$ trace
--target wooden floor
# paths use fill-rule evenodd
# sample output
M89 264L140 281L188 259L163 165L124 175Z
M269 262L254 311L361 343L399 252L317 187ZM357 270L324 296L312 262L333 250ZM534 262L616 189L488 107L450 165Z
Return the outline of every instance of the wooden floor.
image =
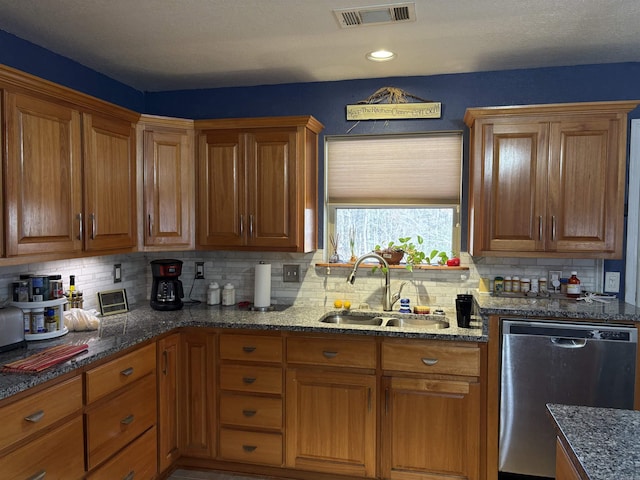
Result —
M280 480L276 477L270 477L252 476L236 474L232 474L224 472L215 472L211 471L207 472L194 470L178 469L170 476L168 480Z

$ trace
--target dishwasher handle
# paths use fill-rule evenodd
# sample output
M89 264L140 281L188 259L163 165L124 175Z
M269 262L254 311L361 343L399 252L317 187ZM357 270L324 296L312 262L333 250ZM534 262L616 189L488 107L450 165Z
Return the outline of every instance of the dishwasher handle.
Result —
M582 348L586 346L587 340L585 339L581 339L561 337L550 337L551 343L558 347L563 348L571 349Z

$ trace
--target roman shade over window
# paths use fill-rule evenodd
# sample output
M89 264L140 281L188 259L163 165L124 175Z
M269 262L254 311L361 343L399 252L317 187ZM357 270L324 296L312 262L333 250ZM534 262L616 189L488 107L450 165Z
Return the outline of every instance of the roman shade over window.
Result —
M403 204L422 205L454 205L460 203L462 150L462 132L457 132L402 135L328 137L326 142L327 176L327 204L399 205Z

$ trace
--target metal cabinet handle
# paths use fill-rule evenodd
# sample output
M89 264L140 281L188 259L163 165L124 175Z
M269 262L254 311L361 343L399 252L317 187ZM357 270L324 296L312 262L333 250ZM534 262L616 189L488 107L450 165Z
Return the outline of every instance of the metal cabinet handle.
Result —
M552 217L552 241L556 242L556 217L554 214Z
M368 391L368 411L371 412L372 404L372 390L369 386Z
M32 423L36 423L40 421L44 416L44 410L40 410L24 418L25 421Z
M250 417L248 418L255 416L257 412L256 410L242 410L242 414L246 417Z
M539 222L539 240L542 241L543 237L543 218L541 214L538 218Z
M151 237L153 236L152 229L152 218L150 213L148 216L148 236Z
M329 359L333 358L337 356L338 352L332 351L323 351L323 355L324 357Z
M131 471L122 479L125 480L133 480L135 476L135 471Z
M121 371L121 375L125 376L129 376L133 374L134 370L134 368L132 367L130 367L126 369Z
M251 453L257 449L257 446L251 445L243 445L242 447L245 452L250 453Z
M91 240L94 240L96 235L96 215L93 213L91 213L90 216L92 226L91 227Z
M82 213L78 213L77 216L79 223L79 231L78 240L83 241L84 231L83 217Z
M163 364L162 373L165 375L167 375L168 367L168 353L165 349L162 353L163 359Z
M256 347L254 346L243 346L242 349L245 353L251 353L255 351L256 349Z
M250 238L253 238L254 236L254 216L250 214L249 219L250 219L249 224L249 234Z
M121 419L120 423L124 425L130 425L134 420L134 416L135 415L131 414Z
M430 358L423 358L421 359L423 363L424 364L428 366L432 366L435 365L438 361L438 359Z
M46 470L43 470L28 478L27 480L41 480L45 478L46 474Z
M242 237L244 233L244 216L242 215L240 215L240 236Z
M247 384L251 384L255 382L256 380L256 378L254 377L243 377L243 383Z

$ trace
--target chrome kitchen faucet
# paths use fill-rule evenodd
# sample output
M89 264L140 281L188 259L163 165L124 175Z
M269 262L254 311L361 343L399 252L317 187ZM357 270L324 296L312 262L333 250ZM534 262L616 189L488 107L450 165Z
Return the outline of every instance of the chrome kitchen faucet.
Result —
M373 258L379 261L383 266L382 270L385 276L385 282L382 303L383 307L383 311L392 311L393 305L397 302L400 297L402 289L407 282L402 282L399 290L391 296L389 263L381 256L372 252L360 256L356 261L352 271L347 278L347 282L353 285L355 283L356 273L358 268L362 261L368 258Z

